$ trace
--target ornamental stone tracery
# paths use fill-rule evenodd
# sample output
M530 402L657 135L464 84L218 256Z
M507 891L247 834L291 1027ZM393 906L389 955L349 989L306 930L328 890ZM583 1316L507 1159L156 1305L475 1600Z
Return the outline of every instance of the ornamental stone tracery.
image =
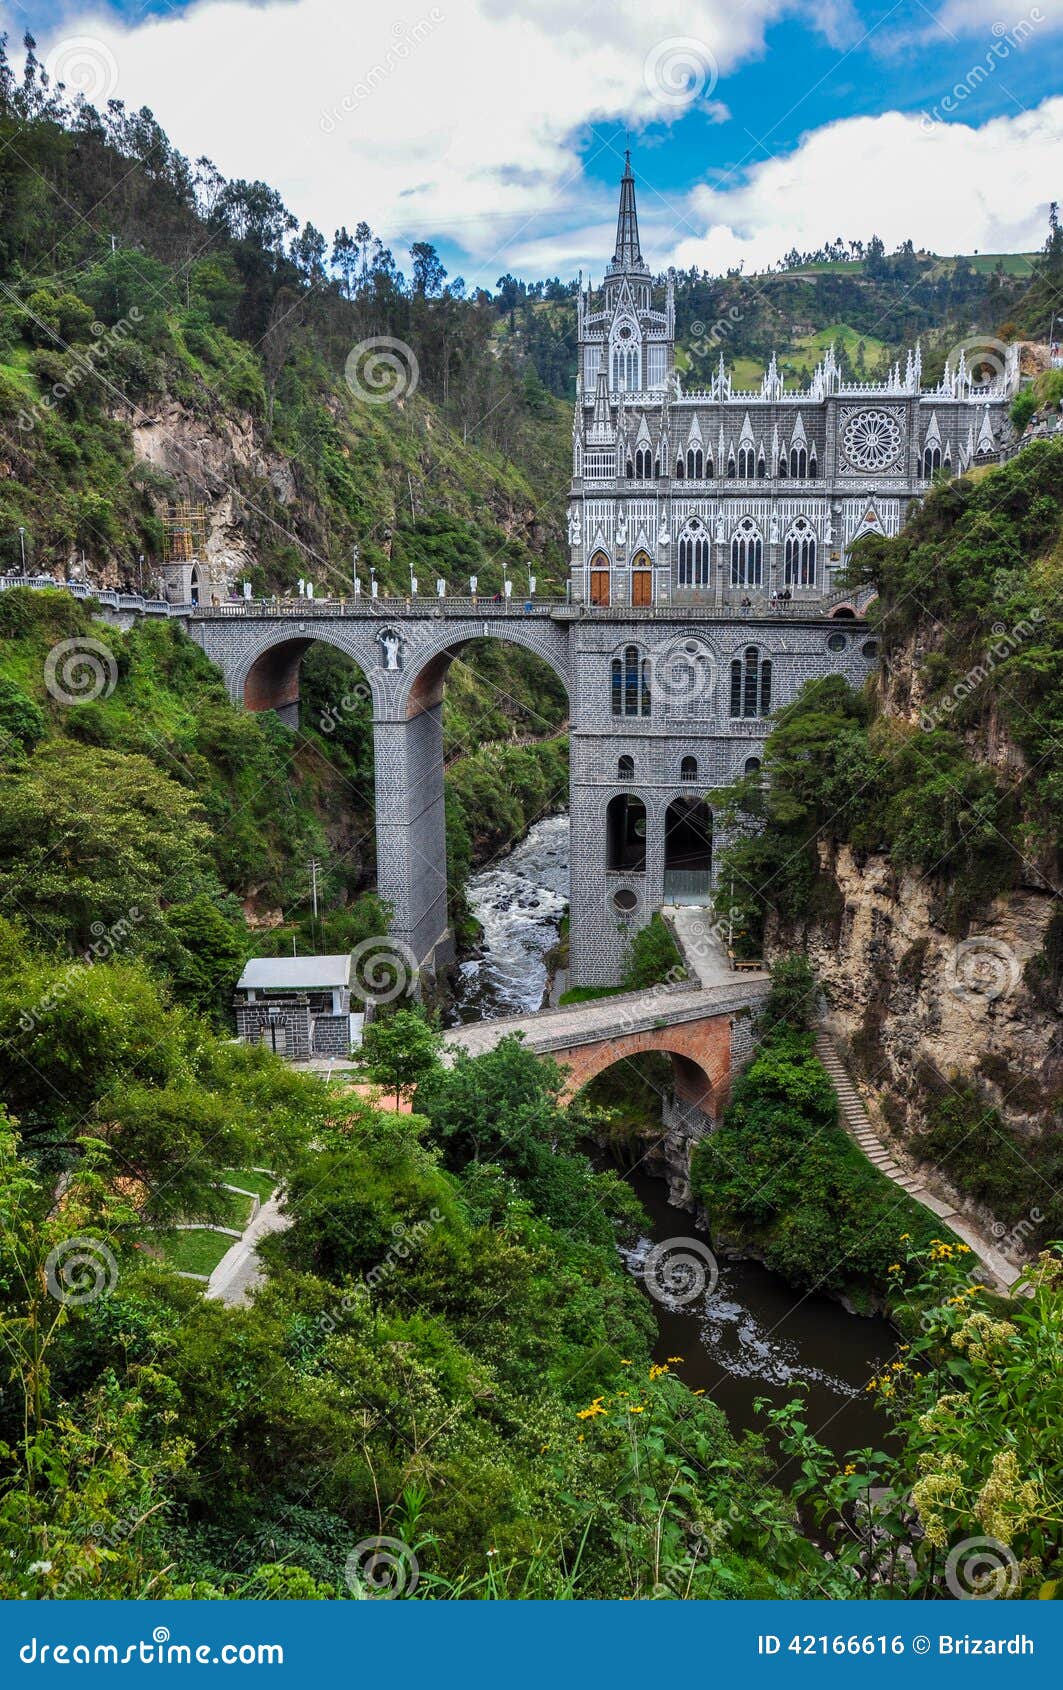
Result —
M862 408L849 414L842 427L842 444L846 462L851 468L869 473L878 474L888 470L896 464L902 444L902 429L897 417L890 412L876 408Z

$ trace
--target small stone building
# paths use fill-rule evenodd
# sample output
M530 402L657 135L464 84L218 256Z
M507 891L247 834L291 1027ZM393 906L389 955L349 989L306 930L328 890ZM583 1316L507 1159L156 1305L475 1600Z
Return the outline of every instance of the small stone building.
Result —
M265 1043L292 1062L317 1057L346 1057L352 1045L360 1043L363 1015L351 1012L350 987L351 957L347 954L282 958L257 958L248 962L237 984L234 1002L238 1037L246 1043Z

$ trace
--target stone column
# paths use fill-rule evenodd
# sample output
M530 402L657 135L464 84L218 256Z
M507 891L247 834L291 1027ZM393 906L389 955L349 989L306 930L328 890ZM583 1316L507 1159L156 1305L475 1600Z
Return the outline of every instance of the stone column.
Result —
M452 957L453 941L448 927L441 702L436 701L407 718L397 718L385 709L374 714L377 880L379 895L391 906L393 938L409 946L418 962L430 969Z

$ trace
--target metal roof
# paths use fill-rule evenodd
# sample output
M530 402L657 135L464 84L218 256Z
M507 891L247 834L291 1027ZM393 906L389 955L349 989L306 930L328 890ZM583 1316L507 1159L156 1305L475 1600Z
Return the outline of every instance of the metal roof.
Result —
M247 963L237 983L237 990L250 989L288 989L300 991L348 986L350 977L351 955L347 953L340 955L268 958L254 958Z

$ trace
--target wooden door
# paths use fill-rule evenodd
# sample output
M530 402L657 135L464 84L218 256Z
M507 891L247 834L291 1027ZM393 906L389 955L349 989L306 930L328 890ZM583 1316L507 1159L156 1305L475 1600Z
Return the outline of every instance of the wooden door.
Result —
M635 570L632 574L632 602L633 606L650 605L652 601L652 572L648 570Z
M595 605L608 607L610 601L610 587L609 570L591 570L590 602Z

